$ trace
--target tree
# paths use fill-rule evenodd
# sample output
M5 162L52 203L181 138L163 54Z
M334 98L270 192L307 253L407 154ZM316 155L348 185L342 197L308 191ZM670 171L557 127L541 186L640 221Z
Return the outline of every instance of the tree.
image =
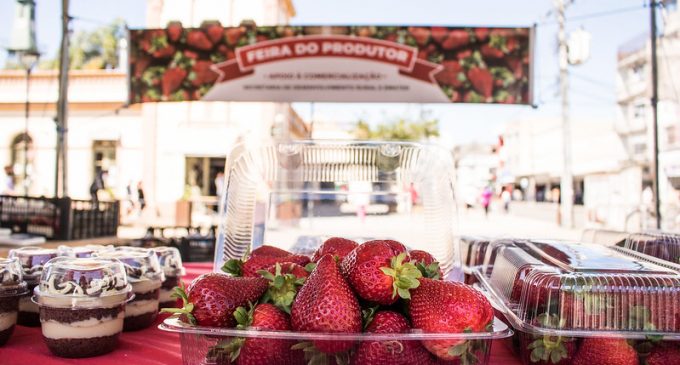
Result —
M416 121L410 121L402 118L395 122L379 125L373 130L368 123L362 120L358 121L355 127L354 134L356 138L361 139L390 140L405 141L423 141L433 137L439 137L439 123L438 119L431 119Z

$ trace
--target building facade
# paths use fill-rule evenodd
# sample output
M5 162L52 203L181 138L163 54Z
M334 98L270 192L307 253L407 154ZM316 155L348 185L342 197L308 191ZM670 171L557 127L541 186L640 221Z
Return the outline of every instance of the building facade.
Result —
M223 171L227 154L238 143L250 143L280 138L304 138L308 134L306 125L287 103L186 102L127 105L128 75L122 70L71 71L69 77L68 160L68 195L74 198L90 198L90 185L99 171L107 170L106 184L112 198L126 200L136 193L138 183L143 188L149 214L167 222L173 222L176 201L185 198L197 199L215 204L219 172ZM54 194L56 134L54 118L58 84L56 71L34 71L30 81L30 118L24 118L26 80L24 71L0 71L0 167L9 166L6 174L13 174L14 193L50 196ZM237 24L245 17L259 24L286 23L294 11L288 1L197 1L148 0L147 5L148 28L163 27L169 20L181 20L186 26L199 25L204 20L219 19L224 25ZM194 4L187 11L187 4Z

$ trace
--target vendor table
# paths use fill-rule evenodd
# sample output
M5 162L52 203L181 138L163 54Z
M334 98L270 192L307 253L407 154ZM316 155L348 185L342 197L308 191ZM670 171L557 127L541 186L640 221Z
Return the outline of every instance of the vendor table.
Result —
M0 347L0 365L51 365L74 364L103 365L121 365L125 364L146 365L178 365L182 364L180 344L177 334L161 331L155 326L136 332L126 332L121 335L119 348L112 353L98 357L85 359L65 359L53 356L43 342L41 335L40 328L30 328L17 326L12 337L4 347ZM490 365L521 365L520 361L514 357L504 344L496 340L493 344ZM187 271L186 280L190 281L197 276L212 269L212 263L188 263L184 265ZM158 320L158 325L165 316Z

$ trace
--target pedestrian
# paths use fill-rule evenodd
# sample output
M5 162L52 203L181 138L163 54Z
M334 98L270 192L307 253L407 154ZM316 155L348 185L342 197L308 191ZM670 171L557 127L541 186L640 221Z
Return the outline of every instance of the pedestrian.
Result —
M137 189L138 201L140 208L140 213L143 211L146 206L144 190L143 189L143 185L141 181L140 180L137 184Z
M104 170L100 170L96 175L90 187L90 193L93 206L97 205L99 201L98 196L99 191L105 189L105 181L109 171Z
M489 206L491 201L492 193L491 188L490 186L486 186L483 191L481 197L481 201L483 208L484 206L485 216L489 217L488 216L489 210Z
M510 189L506 187L501 194L501 199L503 203L504 209L505 214L509 213L509 205L512 199L511 194L509 190Z
M14 175L13 171L12 166L8 165L4 167L4 172L5 176L3 180L3 184L1 193L3 194L10 195L14 194L15 190Z

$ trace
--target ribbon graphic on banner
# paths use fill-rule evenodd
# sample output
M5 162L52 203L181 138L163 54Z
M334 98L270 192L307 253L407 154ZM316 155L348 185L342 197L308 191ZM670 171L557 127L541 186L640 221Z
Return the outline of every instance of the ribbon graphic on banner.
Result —
M377 39L348 36L334 35L332 36L308 36L292 38L285 38L261 42L236 49L235 58L213 65L212 69L220 75L215 83L227 82L235 79L253 74L255 68L259 65L298 58L329 57L351 58L378 62L398 67L400 74L405 76L436 85L434 75L441 70L443 66L417 58L418 52L416 48L397 43Z

